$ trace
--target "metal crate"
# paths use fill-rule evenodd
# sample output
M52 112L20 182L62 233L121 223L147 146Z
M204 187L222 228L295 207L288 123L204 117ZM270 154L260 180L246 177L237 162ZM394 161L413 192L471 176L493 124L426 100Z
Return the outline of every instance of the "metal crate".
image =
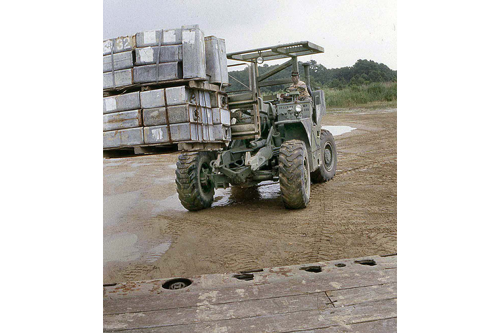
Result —
M193 123L197 123L201 121L201 118L198 113L197 107L189 104L183 104L185 105L169 106L168 109L168 120L170 124L181 123L186 123L188 122Z
M144 108L153 108L162 107L166 105L165 100L165 89L155 89L157 90L141 91L140 94L141 107Z
M136 56L135 65L144 65L160 63L171 62L175 62L182 61L182 45L167 45L169 46L154 47L136 48ZM159 61L157 60L159 55Z
M194 141L200 141L198 132L201 132L197 129L203 125L201 125L190 123L184 123L180 124L170 124L171 137L173 142Z
M225 40L213 36L205 37L206 63L206 68L207 74L210 78L209 82L219 84L225 85L229 84L229 79L227 67L227 60L226 51Z
M163 125L167 124L166 108L165 107L161 107L159 108L143 109L142 116L143 114L143 122L144 126L150 126Z
M213 125L212 112L212 111L210 108L202 107L202 123L205 125Z
M220 124L228 126L230 125L230 111L226 109L217 108L213 108L212 110L213 116L213 124Z
M125 69L133 67L132 51L125 51L127 52L115 53L117 54L103 56L103 72L109 72L113 70L118 70Z
M132 51L135 47L135 40L134 36L122 36L124 37L119 37L112 39L104 40L103 43L103 55L107 55L113 53L119 53L125 51Z
M131 111L125 111L108 114L103 114L103 131L117 130L120 129L139 127L142 126L142 121L141 110L133 110Z
M229 126L225 126L221 124L217 125L213 125L214 131L214 140L217 141L230 141L231 137L231 129Z
M183 78L206 78L206 63L205 50L204 35L197 25L191 26L183 26L182 29L183 67Z
M146 144L147 144L170 143L169 130L168 126L164 125L160 126L148 127L144 127L144 140Z
M128 129L118 130L103 132L103 148L115 148L132 146L144 144L143 133L143 127L139 128L132 128Z
M132 110L141 108L139 94L139 92L130 93L121 95L107 97L103 98L103 113L108 113L121 111Z
M123 69L125 70L120 70L112 72L103 73L103 89L121 87L131 85L133 82L133 78L132 69ZM114 83L113 80L113 73L114 75Z
M162 45L182 44L182 33L181 29L169 29L165 30L155 30L140 32L135 35L135 38L137 47L157 46L160 45L160 39Z
M193 95L194 91L191 89L187 88L184 86L181 86L177 87L166 88L165 93L167 101L167 105L171 106L172 105L176 105L188 103L196 104Z
M161 63L157 65L149 65L134 67L133 70L134 71L133 80L134 83L152 83L160 81L165 81L174 80L182 78L182 67L179 62L172 62L168 63Z

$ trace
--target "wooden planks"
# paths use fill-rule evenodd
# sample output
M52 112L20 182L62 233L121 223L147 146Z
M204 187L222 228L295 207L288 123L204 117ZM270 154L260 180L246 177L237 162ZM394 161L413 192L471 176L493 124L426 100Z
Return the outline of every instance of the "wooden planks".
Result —
M150 332L286 332L314 330L318 332L396 332L396 257L375 257L318 263L313 265L302 265L265 269L253 273L253 279L248 281L236 279L233 274L216 274L193 277L191 286L178 290L163 289L162 284L167 280L157 280L122 283L104 288L104 331Z

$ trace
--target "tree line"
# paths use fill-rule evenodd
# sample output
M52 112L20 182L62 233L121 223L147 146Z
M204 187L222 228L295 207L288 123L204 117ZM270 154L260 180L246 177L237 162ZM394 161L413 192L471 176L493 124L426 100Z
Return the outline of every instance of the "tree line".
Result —
M310 79L313 90L328 88L343 89L347 87L359 86L377 82L397 82L397 71L391 69L383 63L378 63L371 60L360 59L352 66L329 69L313 60L310 61ZM230 72L230 86L228 91L242 90L247 88L242 84L248 85L248 67L243 70ZM264 64L258 68L260 75L265 74L280 65L272 65ZM272 76L269 80L281 79L290 77L290 68ZM263 93L269 92L270 93L279 91L285 88L285 85L260 88ZM304 81L304 76L302 62L299 62L300 77Z

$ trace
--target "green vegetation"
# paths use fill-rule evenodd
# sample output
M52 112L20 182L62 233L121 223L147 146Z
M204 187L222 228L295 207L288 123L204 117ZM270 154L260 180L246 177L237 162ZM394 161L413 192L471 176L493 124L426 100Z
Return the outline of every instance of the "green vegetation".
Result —
M327 107L351 107L363 105L381 101L389 105L394 105L397 100L397 82L387 82L385 83L372 83L360 86L356 85L351 85L342 89L338 89L328 88L324 89ZM388 103L386 102L394 102L395 103Z
M310 76L311 88L314 90L321 89L325 91L326 102L328 107L351 107L363 105L368 105L378 102L393 105L397 102L397 71L392 70L384 64L375 62L370 60L363 60L359 59L352 67L345 67L333 69L329 69L313 60L311 61L310 72ZM248 85L248 69L244 70L230 72L230 81L231 85L228 91L235 91L246 89L242 83ZM260 88L264 95L275 94L283 91L286 85ZM271 80L286 78L290 77L290 70L285 70L271 77ZM265 64L259 67L259 74L262 75L278 66ZM301 72L301 78L303 78L303 67L299 63L299 68Z

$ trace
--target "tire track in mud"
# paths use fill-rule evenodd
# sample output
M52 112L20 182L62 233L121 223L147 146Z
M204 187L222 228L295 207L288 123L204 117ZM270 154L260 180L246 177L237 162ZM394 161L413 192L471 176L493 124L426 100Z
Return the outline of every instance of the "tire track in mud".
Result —
M388 164L393 164L397 163L396 158L395 156L395 158L379 162L377 162L363 166L349 169L340 172L335 176L344 176L352 174L361 171L365 171L370 169L375 168Z

